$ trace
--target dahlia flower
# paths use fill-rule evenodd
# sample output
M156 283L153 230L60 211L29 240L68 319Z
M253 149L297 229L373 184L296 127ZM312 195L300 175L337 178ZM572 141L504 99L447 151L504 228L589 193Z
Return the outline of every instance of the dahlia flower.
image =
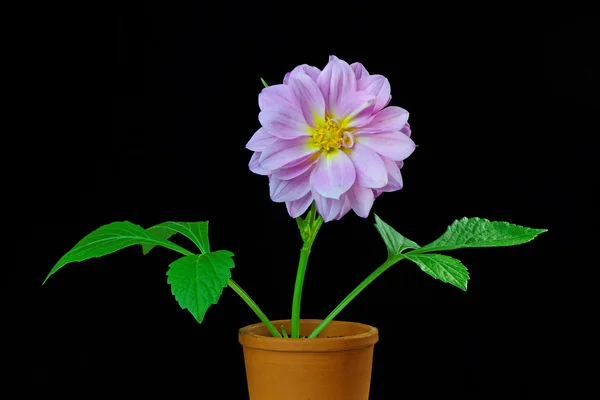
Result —
M407 111L397 106L387 106L391 99L389 82L383 75L370 75L361 63L350 64L331 55L329 61L322 71L315 67L302 64L286 74L282 83L264 88L259 95L259 119L261 126L245 146L253 152L249 165L252 172L269 177L270 198L275 202L285 202L289 215L294 218L303 214L314 200L318 212L325 222L342 218L351 208L359 217L368 217L375 198L383 192L392 192L402 188L401 168L404 160L414 151L415 145L411 138Z

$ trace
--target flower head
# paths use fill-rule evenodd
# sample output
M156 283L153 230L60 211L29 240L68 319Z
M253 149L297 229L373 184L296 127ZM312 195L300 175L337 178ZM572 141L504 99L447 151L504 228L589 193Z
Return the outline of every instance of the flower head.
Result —
M407 110L394 106L386 107L391 99L389 81L381 75L370 75L360 63L349 64L332 55L323 70L305 64L297 67L285 75L283 84L266 87L259 95L261 127L245 146L254 152L248 167L255 173L268 176L271 199L276 202L285 202L289 215L295 218L303 214L314 200L318 211L325 221L340 219L351 209L362 218L367 217L375 198L383 192L392 192L402 188L400 169L404 160L414 151L415 145L411 138Z

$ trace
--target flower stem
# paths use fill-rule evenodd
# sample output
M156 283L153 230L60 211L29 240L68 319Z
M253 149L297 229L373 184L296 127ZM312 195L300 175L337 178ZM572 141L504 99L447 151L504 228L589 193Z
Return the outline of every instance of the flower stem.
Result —
M299 263L297 273L294 290L292 308L291 333L291 338L299 338L299 320L301 300L304 278L310 252L310 248L305 244L301 250Z
M299 338L299 329L300 311L302 292L305 274L312 245L315 239L323 220L320 215L317 216L316 208L314 202L313 203L306 219L303 223L298 223L304 226L304 232L302 232L304 243L300 252L300 256L294 290L292 306L291 331L291 338Z
M307 338L315 338L352 300L367 286L390 267L405 257L402 256L387 260L364 280L328 315L314 330Z
M270 321L258 306L244 290L236 283L232 279L228 279L227 283L229 287L233 289L242 299L254 312L265 325L271 334L275 337L281 338L281 335Z

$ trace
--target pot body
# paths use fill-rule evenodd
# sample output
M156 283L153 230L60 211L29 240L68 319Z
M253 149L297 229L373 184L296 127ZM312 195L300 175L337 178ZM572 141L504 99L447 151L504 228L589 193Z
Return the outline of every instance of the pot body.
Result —
M250 400L368 400L370 385L374 345L378 340L378 330L370 326L353 322L331 321L316 339L289 339L273 337L262 322L239 329L239 340L243 348ZM307 336L317 327L321 320L300 320L300 336ZM292 330L290 320L271 321L278 330L283 325L288 333Z

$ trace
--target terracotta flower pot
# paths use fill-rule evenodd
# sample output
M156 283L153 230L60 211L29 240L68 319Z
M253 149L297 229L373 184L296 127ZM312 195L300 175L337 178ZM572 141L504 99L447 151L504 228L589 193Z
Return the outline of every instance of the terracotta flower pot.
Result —
M289 339L273 337L262 322L239 329L239 341L243 347L250 400L368 400L369 394L374 345L378 340L378 330L370 326L353 322L331 321L316 339ZM308 336L317 326L321 320L300 320L300 336ZM288 333L291 331L290 320L272 321L277 330L283 325Z

